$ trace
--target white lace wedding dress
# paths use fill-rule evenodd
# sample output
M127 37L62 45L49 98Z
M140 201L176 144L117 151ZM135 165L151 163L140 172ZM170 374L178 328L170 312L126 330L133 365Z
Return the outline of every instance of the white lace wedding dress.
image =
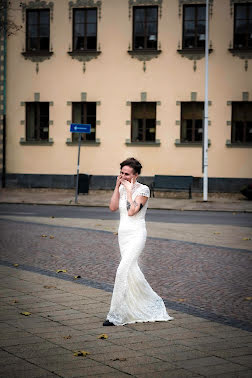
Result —
M116 325L122 325L130 323L141 322L167 321L173 319L167 312L163 301L152 289L146 280L138 265L138 258L143 250L146 240L146 235L145 216L148 204L148 200L140 211L133 216L128 216L126 205L127 197L126 190L122 184L119 189L120 197L119 203L120 217L120 221L118 235L121 257L121 261L117 270L111 304L107 319ZM142 196L149 197L149 188L137 182L133 185L132 196L133 201L138 196Z

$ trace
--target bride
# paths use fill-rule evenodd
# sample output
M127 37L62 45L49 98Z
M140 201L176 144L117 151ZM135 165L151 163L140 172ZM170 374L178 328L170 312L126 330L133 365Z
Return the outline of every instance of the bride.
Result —
M166 321L174 319L168 315L163 301L152 289L146 280L138 265L138 259L145 245L146 239L145 214L147 209L149 194L149 189L147 186L137 182L137 178L141 171L142 166L139 161L133 158L129 158L120 164L121 169L120 174L117 178L116 185L110 203L110 211L116 211L119 207L120 213L120 221L118 235L121 257L121 261L117 270L110 309L106 321L102 324L105 326L121 325L138 322L143 322Z

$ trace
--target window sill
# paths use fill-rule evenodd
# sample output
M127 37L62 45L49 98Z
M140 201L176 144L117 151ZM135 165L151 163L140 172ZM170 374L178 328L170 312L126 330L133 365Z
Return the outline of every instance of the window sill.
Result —
M136 58L141 61L148 61L154 58L156 58L161 54L162 50L153 50L143 49L139 49L137 50L128 50L128 54L133 58Z
M205 55L205 49L203 48L184 48L182 49L178 49L177 52L183 57L185 57L191 60L198 60L202 59ZM208 49L210 55L214 49Z
M50 59L53 54L53 52L48 51L44 51L39 50L35 51L30 51L22 52L22 54L26 60L28 59L34 62L42 62L45 60Z
M100 139L96 139L95 141L81 141L81 145L90 146L99 146L101 144ZM78 146L78 141L72 141L69 137L66 142L67 145L70 146Z
M252 59L252 48L235 48L231 49L228 49L228 50L233 56L237 56L242 59Z
M182 142L178 139L176 139L174 144L175 144L176 147L201 147L201 149L203 144L202 141L198 142ZM212 145L211 144L211 142L209 139L208 141L208 146Z
M158 140L151 142L153 141L149 142L133 142L128 139L126 139L125 144L128 146L137 146L141 147L144 146L155 147L159 147L161 145L160 140L156 139Z
M24 139L26 138L20 138L20 143L21 145L38 146L49 146L53 145L54 142L52 138L49 138L49 142L48 140L40 140L28 141Z
M226 140L226 147L233 148L252 148L252 142L231 142L230 140Z
M69 56L73 57L72 58L72 59L76 59L80 61L85 62L89 61L93 59L97 59L97 58L101 53L101 51L93 50L80 50L78 51L74 51L68 52Z

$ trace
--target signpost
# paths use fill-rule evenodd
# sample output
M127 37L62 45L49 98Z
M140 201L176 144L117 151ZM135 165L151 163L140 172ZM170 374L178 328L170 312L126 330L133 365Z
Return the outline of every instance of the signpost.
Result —
M81 137L81 133L90 133L91 131L91 125L89 124L77 124L73 123L70 127L70 132L74 132L79 134L78 145L78 152L77 171L76 186L75 199L75 203L77 203L78 195L78 191L79 175L79 171L80 153Z

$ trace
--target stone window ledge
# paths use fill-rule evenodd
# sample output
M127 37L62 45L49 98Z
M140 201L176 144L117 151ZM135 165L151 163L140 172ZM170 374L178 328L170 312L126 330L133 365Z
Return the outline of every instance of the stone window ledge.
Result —
M205 49L193 48L184 48L182 49L178 49L177 51L182 57L186 57L191 60L197 60L202 59L205 55ZM214 49L208 49L210 55Z
M226 147L235 148L252 148L252 142L243 142L245 143L239 142L231 142L230 140L226 140Z
M201 142L183 142L178 139L176 139L174 144L176 145L174 146L181 147L201 147L202 149L203 142L199 141ZM212 145L211 144L211 142L209 139L208 141L208 146Z
M69 51L68 53L72 58L73 59L77 59L83 61L88 61L92 59L96 59L101 53L101 51L93 50L77 50L75 51Z
M53 52L47 51L35 50L37 51L30 51L22 52L22 54L25 58L26 59L31 59L29 60L37 59L41 60L50 59L50 58L53 54Z
M49 146L53 145L54 142L52 138L49 138L49 140L38 140L28 141L24 139L26 138L20 138L20 143L21 145L38 146Z
M100 139L96 139L95 141L91 140L92 141L81 141L81 145L90 146L99 146L101 144ZM78 146L78 141L72 141L69 137L66 142L67 145L70 146Z
M231 48L227 50L234 56L237 56L242 59L251 59L252 57L252 48Z
M149 142L133 142L128 139L126 139L125 144L128 146L136 146L140 147L144 146L155 147L159 147L161 145L160 140L156 139L158 140L151 142L153 141Z
M142 49L138 49L136 50L128 50L128 54L133 58L138 58L136 59L147 61L147 60L151 60L152 58L156 58L161 54L162 50L154 50Z

